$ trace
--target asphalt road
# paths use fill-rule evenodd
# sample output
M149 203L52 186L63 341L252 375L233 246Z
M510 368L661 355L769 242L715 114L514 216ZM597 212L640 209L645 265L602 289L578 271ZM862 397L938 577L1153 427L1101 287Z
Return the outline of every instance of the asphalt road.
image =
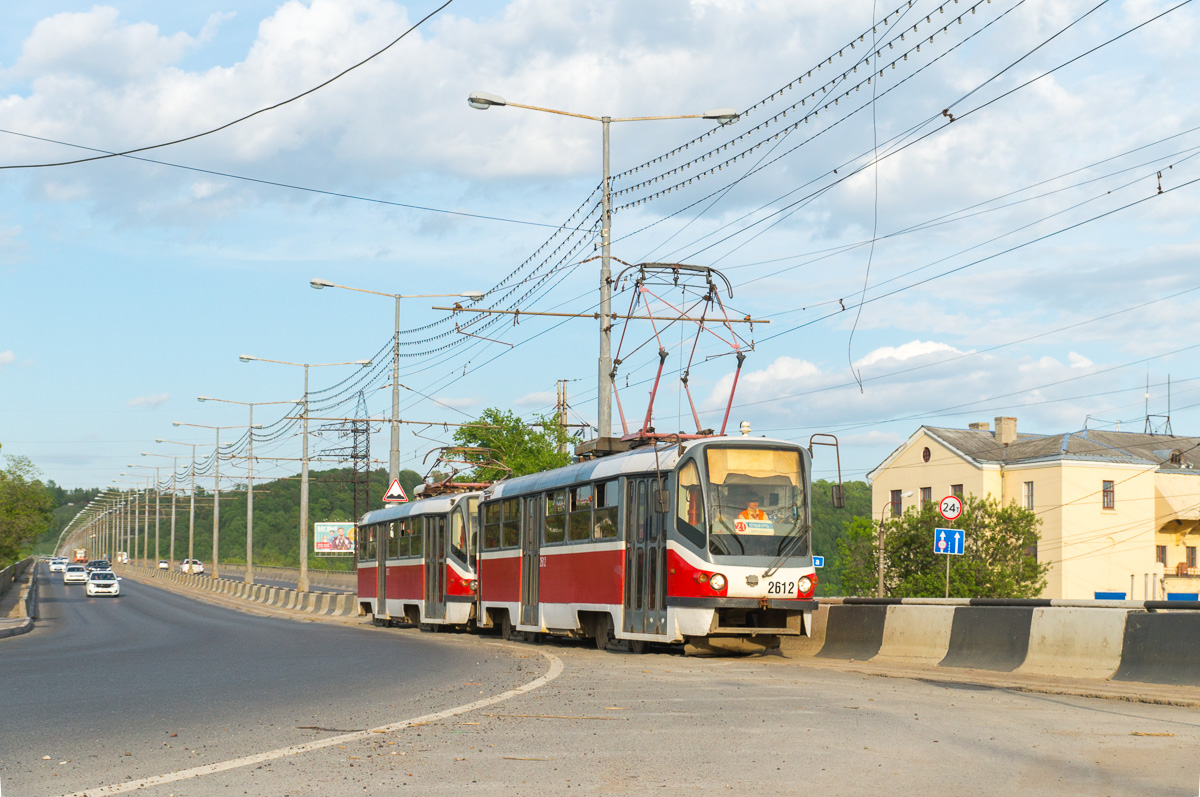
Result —
M329 733L311 728L361 729L475 700L531 680L518 654L487 646L443 646L435 637L401 636L370 628L252 616L125 579L121 598L86 598L83 585L66 585L40 565L39 619L32 633L0 641L0 793L8 797L60 794L230 758L252 751L309 741ZM193 784L191 793L205 794L207 786Z
M51 584L45 591L44 619L33 633L0 643L0 774L4 795L50 795L118 784L141 795L572 794L1014 795L1195 795L1200 777L1200 710L841 672L775 656L739 659L689 659L665 650L642 655L596 651L583 644L500 643L472 636L288 621L241 614L126 581L129 597L101 603ZM552 680L533 691L450 716L382 727L482 699L548 674ZM329 746L297 750L286 746L313 740ZM112 649L107 656L92 656L93 641Z

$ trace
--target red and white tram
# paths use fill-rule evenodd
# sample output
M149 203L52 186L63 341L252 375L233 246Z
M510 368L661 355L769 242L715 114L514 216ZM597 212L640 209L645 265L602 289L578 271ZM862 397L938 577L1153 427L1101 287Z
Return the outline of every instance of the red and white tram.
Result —
M810 452L792 442L743 437L714 437L657 444L499 483L480 493L422 500L404 507L367 513L360 527L360 604L375 612L374 541L394 533L403 540L402 518L424 518L422 550L407 547L412 562L388 555L387 616L403 615L415 623L473 623L499 630L593 638L601 649L617 638L637 652L648 642L683 643L695 651L772 649L782 635L809 634L816 582L811 555ZM477 501L476 536L467 517L458 522L466 552L449 545L444 566L437 565L440 517L452 528L456 511L468 512ZM456 577L462 585L456 595L458 612L435 619L439 600L451 601L451 583ZM446 581L433 583L444 571Z
M476 590L475 557L473 550L479 493L473 492L426 498L365 513L358 527L358 597L360 606L378 620L389 621L394 618L425 626L466 625L474 619ZM386 600L380 605L378 553L385 553L384 592Z

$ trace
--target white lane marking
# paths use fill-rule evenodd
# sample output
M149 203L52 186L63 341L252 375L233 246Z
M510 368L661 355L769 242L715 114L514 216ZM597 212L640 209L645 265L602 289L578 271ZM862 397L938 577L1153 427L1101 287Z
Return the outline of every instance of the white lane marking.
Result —
M565 666L559 658L545 651L536 651L549 660L550 667L546 674L521 686L487 698L439 712L397 722L367 730L344 734L312 742L287 747L157 776L79 791L64 797L91 797L95 795L114 794L139 790L182 780L191 779L287 757L295 756L325 748L373 737L377 734L396 731L416 725L430 723L466 713L517 697L543 687L560 676Z

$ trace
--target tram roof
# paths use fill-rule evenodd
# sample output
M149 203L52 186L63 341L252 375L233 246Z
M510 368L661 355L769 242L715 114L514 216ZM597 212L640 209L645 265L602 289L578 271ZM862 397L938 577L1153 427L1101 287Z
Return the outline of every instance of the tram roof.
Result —
M656 468L665 471L673 470L681 457L679 442L671 441L576 463L556 469L523 476L500 482L486 492L485 497L489 499L502 498L508 495L542 491L590 481L601 481L627 474L654 472ZM795 442L767 438L736 435L682 441L685 452L699 446L719 445L800 447Z
M447 514L454 506L457 500L470 495L478 495L477 491L418 499L369 511L363 515L360 521L360 525L365 525L396 520L413 515L436 514Z

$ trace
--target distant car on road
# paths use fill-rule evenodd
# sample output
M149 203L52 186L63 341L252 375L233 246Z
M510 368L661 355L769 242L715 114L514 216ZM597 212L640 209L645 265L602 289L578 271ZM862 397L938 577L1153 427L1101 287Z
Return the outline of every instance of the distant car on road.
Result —
M170 564L168 560L163 559L158 562L158 569L163 570L169 570Z
M95 570L88 574L85 591L87 596L110 595L116 597L120 595L119 579L112 570Z
M96 570L111 570L111 564L108 560L100 559L96 559L88 562L85 566L85 568L89 573Z
M50 572L64 572L67 566L67 561L65 557L53 557L49 563L49 568Z
M88 574L84 565L80 564L68 564L63 573L63 583L86 583L88 579Z
M203 563L197 559L184 559L180 566L180 571L185 573L198 574L203 574L205 571Z

